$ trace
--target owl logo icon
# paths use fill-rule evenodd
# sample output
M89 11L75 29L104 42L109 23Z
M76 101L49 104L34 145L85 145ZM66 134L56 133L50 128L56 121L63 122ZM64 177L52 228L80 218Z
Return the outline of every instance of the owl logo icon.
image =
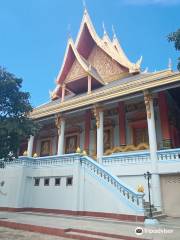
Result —
M135 231L136 235L142 235L144 231L143 232L143 228L140 227L136 227Z

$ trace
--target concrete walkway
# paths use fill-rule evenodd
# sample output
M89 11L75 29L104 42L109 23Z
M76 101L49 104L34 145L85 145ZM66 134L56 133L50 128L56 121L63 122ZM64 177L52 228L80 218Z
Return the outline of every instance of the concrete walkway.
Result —
M1 225L1 221L5 222L9 222L39 226L51 228L64 230L68 239L71 234L79 236L84 236L89 237L89 239L107 239L105 240L118 239L131 239L129 238L123 238L113 236L113 235L119 235L124 236L135 237L138 239L145 238L149 239L162 240L180 240L180 219L171 218L167 218L160 221L160 224L154 227L150 226L145 226L141 223L127 222L122 222L114 220L90 217L82 217L62 215L48 214L39 213L23 212L19 213L5 212L0 212L0 227ZM94 234L94 238L91 238L92 236L91 232L94 232L106 234L111 234L113 237L109 236L98 236ZM142 227L144 233L141 235L137 235L134 230L138 227Z
M8 228L0 227L0 239L3 240L35 240L67 240L67 238L59 237L52 236L38 233L24 231L20 230L16 230Z

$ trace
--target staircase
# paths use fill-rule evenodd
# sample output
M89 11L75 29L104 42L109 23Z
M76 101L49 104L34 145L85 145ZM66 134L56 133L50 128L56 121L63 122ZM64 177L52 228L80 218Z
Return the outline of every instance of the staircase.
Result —
M164 215L162 211L158 211L156 207L152 204L151 206L152 212L152 214L153 218L158 219L160 219L166 217L165 213ZM143 207L144 205L145 214L145 218L149 217L150 215L150 203L145 201L144 200Z
M140 212L144 212L143 200L144 194L136 191L128 186L117 177L110 172L101 165L89 157L87 156L81 156L80 159L81 167L85 167L84 168L89 170L94 175L104 182L105 182L113 188L134 208L138 211Z

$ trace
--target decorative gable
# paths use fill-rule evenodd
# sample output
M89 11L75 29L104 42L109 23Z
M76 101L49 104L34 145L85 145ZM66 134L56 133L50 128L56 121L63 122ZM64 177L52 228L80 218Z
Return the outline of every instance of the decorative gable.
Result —
M76 59L73 64L69 72L66 77L65 82L65 83L76 80L77 79L79 79L85 76L87 76L87 74L80 64L77 60L78 59Z
M117 80L122 75L123 73L123 76L126 71L128 75L128 71L127 69L123 67L106 54L100 47L96 46L95 45L88 59L88 62L96 69L98 73L105 82L109 82L115 80Z

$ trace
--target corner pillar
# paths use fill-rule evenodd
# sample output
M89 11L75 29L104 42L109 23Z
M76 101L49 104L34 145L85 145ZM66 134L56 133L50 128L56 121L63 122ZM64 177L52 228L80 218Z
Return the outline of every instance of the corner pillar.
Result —
M148 130L149 141L150 155L151 160L152 178L152 187L151 185L153 201L155 207L159 209L161 209L161 195L160 178L158 169L158 165L157 146L156 131L155 126L154 109L153 102L153 98L151 94L150 95L148 91L145 91L144 94L144 98L146 109L147 118Z
M27 154L28 157L32 157L33 151L33 150L34 136L30 135L30 137L28 141L28 145Z
M55 121L58 131L58 144L57 151L57 155L63 155L64 153L64 143L65 127L65 118L59 115L58 115Z
M104 117L103 108L100 106L95 106L94 109L94 114L96 119L97 135L97 161L100 163L102 163L102 160L104 149L103 132L105 131L103 131L104 127L103 128L104 122Z

